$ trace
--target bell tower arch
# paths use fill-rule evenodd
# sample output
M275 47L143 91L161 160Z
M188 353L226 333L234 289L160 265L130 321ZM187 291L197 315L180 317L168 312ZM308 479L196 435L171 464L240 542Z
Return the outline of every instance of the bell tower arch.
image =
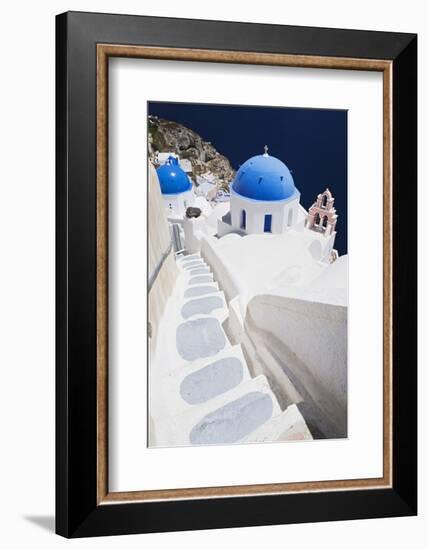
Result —
M306 224L308 229L322 233L327 237L333 234L335 231L338 215L334 206L334 198L330 190L327 187L326 190L318 195L316 200L309 209Z

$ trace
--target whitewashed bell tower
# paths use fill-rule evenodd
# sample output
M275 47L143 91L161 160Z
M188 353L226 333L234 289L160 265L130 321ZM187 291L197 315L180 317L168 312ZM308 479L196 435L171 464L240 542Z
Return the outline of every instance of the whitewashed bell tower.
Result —
M322 240L326 239L323 255L324 261L333 262L338 256L337 251L333 249L336 235L336 225L338 217L334 204L334 198L330 190L327 187L324 192L319 194L316 200L309 209L306 222L306 228L322 235Z
M335 233L335 230L338 216L334 204L334 198L327 187L324 192L318 195L315 203L311 206L309 210L306 224L307 228L322 233L327 237Z

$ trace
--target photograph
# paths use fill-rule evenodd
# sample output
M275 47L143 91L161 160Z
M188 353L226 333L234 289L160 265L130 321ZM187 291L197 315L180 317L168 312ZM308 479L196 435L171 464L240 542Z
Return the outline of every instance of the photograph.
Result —
M262 443L343 439L348 437L348 110L261 105L237 105L151 101L147 102L147 275L148 311L148 443L149 448Z

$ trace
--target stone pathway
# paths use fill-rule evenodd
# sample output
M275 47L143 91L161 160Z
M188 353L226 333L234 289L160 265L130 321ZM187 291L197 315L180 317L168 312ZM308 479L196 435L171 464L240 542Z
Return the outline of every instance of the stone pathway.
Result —
M198 253L177 260L180 273L159 328L158 348L150 365L150 410L153 421L150 436L150 446L166 447L171 446L226 444L312 438L300 413L294 404L285 410L281 410L265 376L251 377L240 345L231 346L221 324L228 318L228 307L224 296L209 267Z

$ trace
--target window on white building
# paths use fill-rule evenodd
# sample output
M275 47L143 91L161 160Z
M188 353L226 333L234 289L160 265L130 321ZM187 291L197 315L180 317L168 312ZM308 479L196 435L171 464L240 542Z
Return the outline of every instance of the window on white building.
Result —
M264 232L271 232L272 230L272 215L270 214L266 214L264 218Z
M243 210L241 212L241 218L240 225L241 229L246 229L246 212L247 211Z

